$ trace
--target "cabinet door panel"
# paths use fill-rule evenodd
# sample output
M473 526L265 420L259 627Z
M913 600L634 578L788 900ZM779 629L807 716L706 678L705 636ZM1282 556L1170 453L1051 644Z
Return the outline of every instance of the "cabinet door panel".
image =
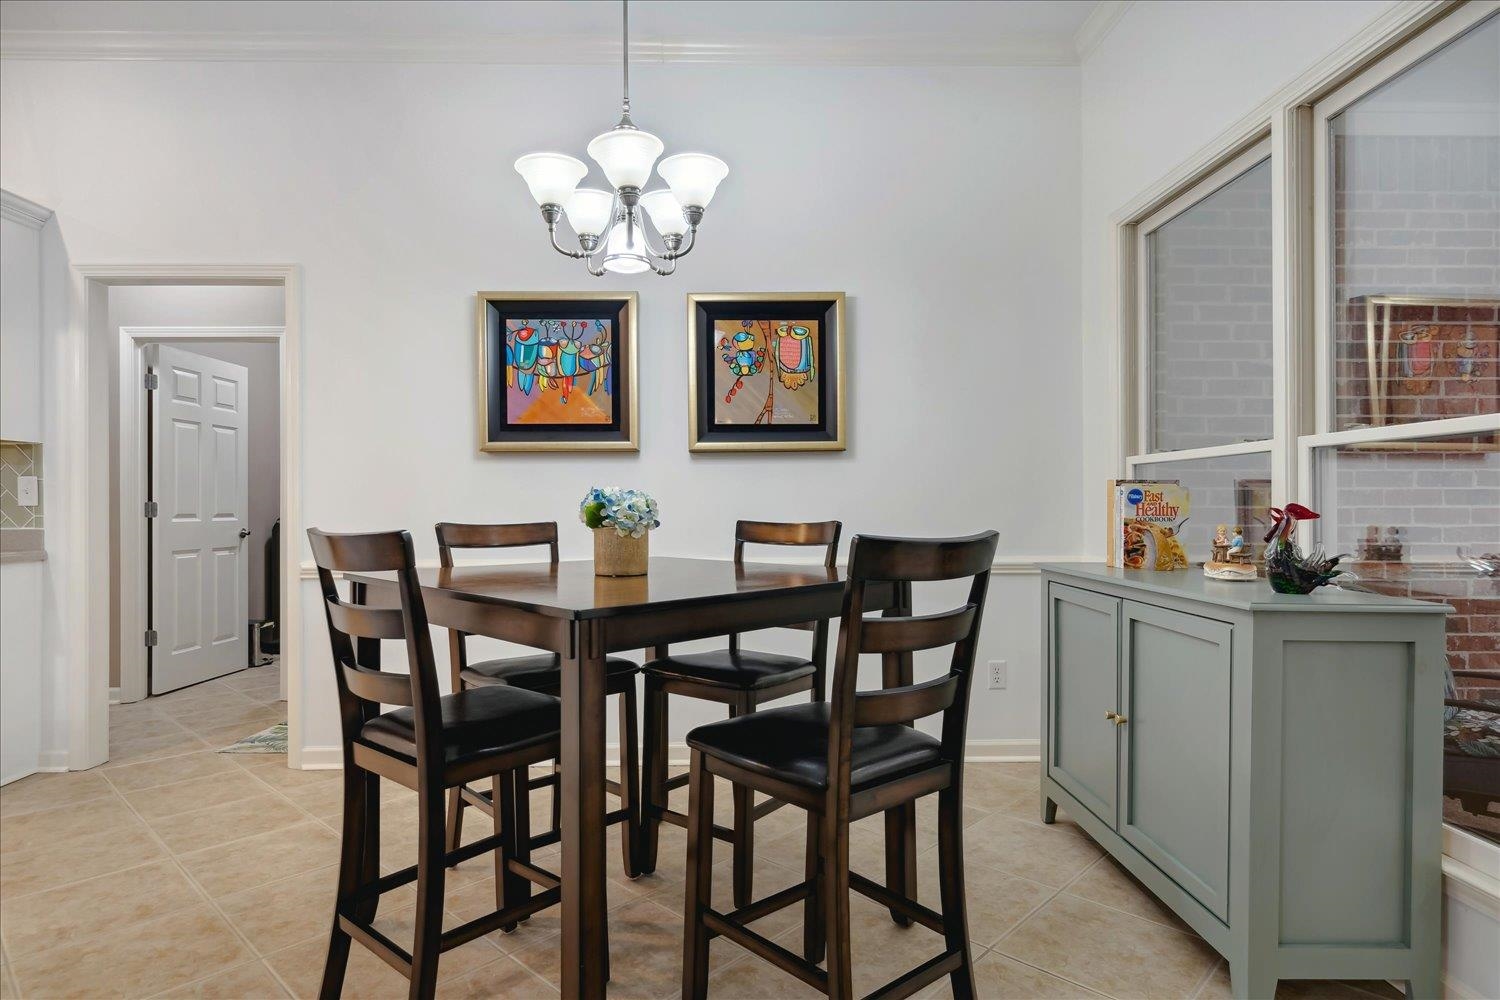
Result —
M1118 705L1119 599L1053 583L1049 589L1050 655L1049 686L1048 775L1111 827L1116 825L1118 742L1116 727L1104 716Z
M1122 650L1122 796L1119 833L1160 869L1222 919L1227 921L1230 771L1231 625L1193 615L1125 601L1123 605Z

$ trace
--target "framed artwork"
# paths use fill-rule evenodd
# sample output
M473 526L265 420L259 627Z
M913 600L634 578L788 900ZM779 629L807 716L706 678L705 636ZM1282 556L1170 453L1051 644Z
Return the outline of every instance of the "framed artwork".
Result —
M845 296L836 293L772 293L692 294L688 296L689 426L690 451L840 451L846 448L844 356Z
M564 292L552 293L480 292L477 296L476 326L479 349L479 396L478 425L481 452L544 451L637 451L636 355L637 297L634 292Z

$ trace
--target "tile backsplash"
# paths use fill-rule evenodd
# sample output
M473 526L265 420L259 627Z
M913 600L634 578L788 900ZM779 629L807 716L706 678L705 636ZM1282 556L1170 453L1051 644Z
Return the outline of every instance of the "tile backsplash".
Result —
M0 440L0 528L40 529L44 527L42 481L42 447L40 443ZM33 506L22 506L19 500L18 479L24 476L37 476L37 503Z

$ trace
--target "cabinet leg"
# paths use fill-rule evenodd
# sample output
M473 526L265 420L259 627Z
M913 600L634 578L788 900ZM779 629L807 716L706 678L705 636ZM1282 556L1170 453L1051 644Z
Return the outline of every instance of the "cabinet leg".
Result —
M1234 1000L1274 1000L1278 981L1274 971L1263 964L1259 965L1252 960L1246 960L1242 962L1230 962L1231 994Z
M1405 992L1406 1000L1441 1000L1443 993L1440 974L1436 976L1414 978L1407 981Z
M1057 810L1057 803L1043 795L1042 802L1042 822L1049 825L1055 823Z

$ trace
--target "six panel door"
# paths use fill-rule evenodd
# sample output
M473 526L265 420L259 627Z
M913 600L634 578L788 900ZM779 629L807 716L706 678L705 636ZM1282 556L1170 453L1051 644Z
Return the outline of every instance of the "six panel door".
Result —
M1105 717L1118 706L1119 599L1059 584L1051 584L1048 591L1050 644L1048 775L1112 828L1117 822L1117 727Z
M1122 682L1121 733L1121 804L1118 828L1119 835L1222 920L1228 920L1228 862L1230 794L1231 626L1224 622L1123 600L1121 624Z
M159 514L152 523L152 620L159 642L151 651L150 694L160 694L241 669L247 665L248 573L242 531L247 525L248 471L246 403L247 371L243 366L159 344L152 362L159 379L153 407L154 442L150 479Z

